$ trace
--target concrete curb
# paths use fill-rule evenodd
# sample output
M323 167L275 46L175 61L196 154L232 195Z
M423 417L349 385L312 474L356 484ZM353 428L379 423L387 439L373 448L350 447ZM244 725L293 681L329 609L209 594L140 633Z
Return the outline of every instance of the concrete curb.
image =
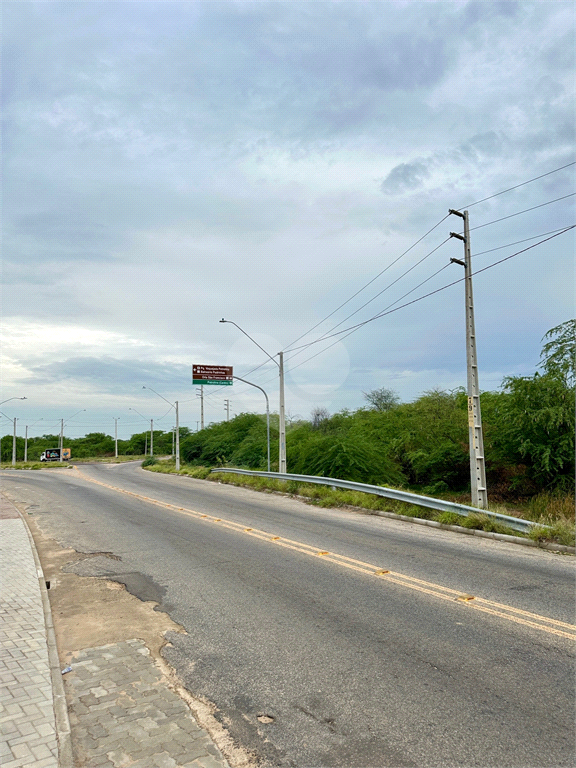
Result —
M437 528L467 535L472 535L484 538L511 543L518 545L531 547L559 553L576 554L576 547L564 545L547 543L540 543L526 538L467 528L461 526L444 524L434 521L378 510L370 510L366 508L343 505L340 509L349 509L361 514L379 516L414 524ZM274 494L303 501L307 504L310 500L309 497L278 491L264 491ZM249 486L240 485L236 487L248 488L258 493L262 492ZM188 477L175 472L165 474L173 474L180 477ZM207 482L221 482L218 480L210 480L206 478ZM200 480L203 478L190 478ZM147 471L145 467L141 470Z
M429 520L407 516L399 515L395 513L377 510L379 511L367 511L367 513L415 524L447 530L468 535L472 535L505 542L557 552L561 552L571 554L576 554L576 547L572 547L558 544L540 543L532 540L510 535L484 531L476 529L471 529L461 526L445 524ZM358 509L365 511L362 508L353 508Z
M56 733L58 742L60 768L74 768L70 725L67 705L62 677L50 604L45 580L42 568L33 537L22 513L18 510L28 536L37 571L43 608L46 630L48 654L52 683Z

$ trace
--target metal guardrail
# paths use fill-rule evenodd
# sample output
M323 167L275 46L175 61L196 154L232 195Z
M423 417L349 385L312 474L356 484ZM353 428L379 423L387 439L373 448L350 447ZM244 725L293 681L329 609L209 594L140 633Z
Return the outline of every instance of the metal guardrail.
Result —
M473 513L485 515L521 532L527 532L537 524L532 521L526 520L457 503L390 488L331 478L314 476L257 471L229 468L217 468L211 470L212 473L219 472L240 474L284 480L292 480L304 483L324 485L376 495L440 511L450 511L466 517Z

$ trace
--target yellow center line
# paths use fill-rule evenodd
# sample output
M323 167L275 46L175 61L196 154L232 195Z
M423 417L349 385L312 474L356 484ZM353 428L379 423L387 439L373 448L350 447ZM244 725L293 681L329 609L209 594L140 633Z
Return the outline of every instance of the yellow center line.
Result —
M319 556L326 561L366 575L373 575L402 587L407 588L469 608L552 634L571 639L576 638L576 629L574 625L466 593L399 573L349 557L323 550L318 547L278 536L262 530L247 527L243 524L209 515L165 502L114 486L105 483L90 477L74 467L79 476L88 481L119 493L123 493L181 514L215 524L233 531L246 534L253 537L306 555Z

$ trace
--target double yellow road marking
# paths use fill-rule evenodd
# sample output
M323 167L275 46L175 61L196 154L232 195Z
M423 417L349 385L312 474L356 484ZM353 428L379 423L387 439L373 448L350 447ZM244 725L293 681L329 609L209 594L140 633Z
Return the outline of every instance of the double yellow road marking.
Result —
M86 475L75 467L76 471L80 477L114 491L128 495L143 501L241 533L307 555L317 557L345 568L371 576L441 599L445 600L513 622L565 638L576 639L576 626L560 621L492 601L399 573L358 560L324 550L314 546L275 535L228 520L164 502L99 481Z

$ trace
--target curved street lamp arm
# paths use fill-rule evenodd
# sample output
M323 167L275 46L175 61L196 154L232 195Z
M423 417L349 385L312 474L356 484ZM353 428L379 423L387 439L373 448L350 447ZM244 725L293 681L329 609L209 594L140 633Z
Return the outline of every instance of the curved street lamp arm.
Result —
M263 351L272 362L279 366L279 363L257 342L245 331L238 325L233 321L226 320L223 318L218 322L223 323L229 323L234 325L257 346Z
M170 403L167 399L151 388L143 385L142 389L147 389L153 392L154 393L166 402L173 408L175 407L174 404Z

